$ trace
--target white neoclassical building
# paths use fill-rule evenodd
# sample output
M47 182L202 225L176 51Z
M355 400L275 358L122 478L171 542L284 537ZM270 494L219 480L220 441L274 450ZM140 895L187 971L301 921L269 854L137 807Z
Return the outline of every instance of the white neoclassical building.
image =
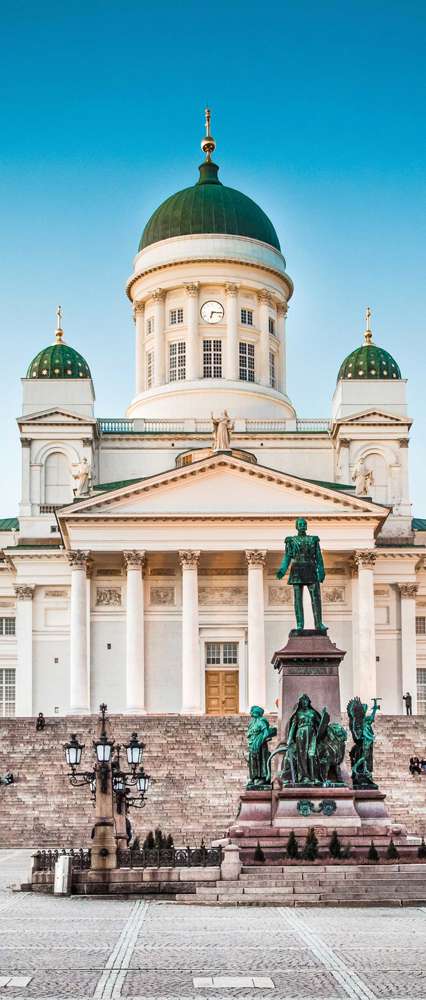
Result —
M5 715L89 713L104 699L112 711L227 714L247 710L253 701L272 708L279 689L270 662L273 651L283 644L293 621L291 587L275 578L286 534L293 533L295 516L306 515L311 532L320 535L327 575L323 588L324 616L331 639L346 651L341 677L343 702L354 693L382 696L384 712L402 713L404 692L411 691L414 711L426 712L426 521L411 518L408 465L410 425L405 381L395 360L373 341L368 311L364 338L336 372L329 371L331 409L327 419L298 417L289 396L286 363L286 318L293 287L273 224L251 199L221 183L211 156L215 148L208 121L198 182L164 201L146 224L127 289L135 325L135 393L124 417L95 417L93 380L86 360L65 342L59 314L54 343L36 355L22 381L22 412L18 420L22 458L20 515L0 521L0 712ZM211 418L228 411L232 437L214 448Z

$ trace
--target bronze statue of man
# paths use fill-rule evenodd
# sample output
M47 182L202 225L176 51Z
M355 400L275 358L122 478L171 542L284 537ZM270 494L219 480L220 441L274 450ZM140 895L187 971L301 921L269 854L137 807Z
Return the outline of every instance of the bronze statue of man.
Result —
M285 540L285 552L281 565L276 574L278 579L282 579L290 566L289 584L293 587L297 632L301 632L304 628L303 589L307 585L310 595L315 627L318 632L325 634L327 630L322 621L322 613L320 584L324 581L325 575L324 565L318 536L307 534L307 520L300 516L296 521L297 536L288 536Z

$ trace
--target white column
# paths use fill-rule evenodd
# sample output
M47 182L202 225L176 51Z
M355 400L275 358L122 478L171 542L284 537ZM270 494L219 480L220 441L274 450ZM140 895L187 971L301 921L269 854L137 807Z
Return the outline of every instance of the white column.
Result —
M70 713L79 715L90 712L89 693L89 666L87 656L87 593L86 568L88 553L80 551L71 551L67 555L71 570L70 630Z
M161 289L157 289L152 296L154 303L154 386L163 385L166 381L165 335L165 292Z
M16 601L16 631L17 653L16 678L16 716L31 716L33 712L32 698L33 694L33 665L32 642L33 599L34 587L26 585L15 585Z
M263 573L266 557L266 551L245 551L248 565L248 686L249 706L258 705L264 708L266 700L265 632L264 625L264 584Z
M187 301L187 315L186 319L187 331L187 339L186 376L188 380L195 380L200 378L200 356L199 333L199 287L198 283L191 283L186 285Z
M352 680L351 697L357 695L360 690L359 663L359 631L358 598L358 568L356 564L352 564L351 569L352 576L351 585L352 625Z
M400 512L409 515L411 511L410 506L410 491L409 482L408 459L408 452L409 442L408 438L399 440L399 457L401 470L400 474L401 478L400 489Z
M238 285L230 283L225 285L226 297L226 324L227 322L226 334L224 377L230 380L238 380L239 376L238 341Z
M199 714L201 710L200 657L198 601L198 569L199 551L179 551L179 558L182 569L182 714Z
M22 516L31 516L30 480L30 457L31 441L27 438L21 438L21 497L20 512Z
M129 551L123 553L127 571L127 601L126 624L126 711L130 714L142 714L146 711L145 706L144 661L144 605L143 582L143 569L145 561L145 551Z
M91 705L91 582L93 571L93 561L89 558L86 563L86 615L87 625L86 646L87 668L87 701L90 711Z
M417 715L417 676L416 653L416 604L417 584L399 584L401 613L401 643L402 677L401 707L400 712L404 711L402 696L409 692L412 697L412 713Z
M259 383L265 386L269 386L269 307L272 300L268 290L263 290L258 294L259 308L259 324L260 332L259 355Z
M355 553L355 561L358 567L358 657L359 669L358 673L359 689L356 693L363 702L370 702L371 698L379 694L376 689L376 656L375 633L374 582L374 566L376 559L376 553L367 551Z
M144 391L145 364L144 349L145 335L144 337L145 308L143 302L135 302L133 308L133 314L135 325L135 384L136 396Z
M281 359L281 370L278 379L278 387L283 394L286 394L286 319L288 308L287 303L277 303L277 332L280 345Z
M339 442L339 474L338 478L339 482L346 484L350 484L349 452L349 440L342 438Z

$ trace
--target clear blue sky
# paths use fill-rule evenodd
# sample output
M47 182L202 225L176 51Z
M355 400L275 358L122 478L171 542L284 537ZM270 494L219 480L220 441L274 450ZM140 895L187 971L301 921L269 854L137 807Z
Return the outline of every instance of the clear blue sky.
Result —
M144 223L163 198L196 180L205 103L210 103L222 180L255 198L275 223L295 286L289 319L288 391L300 416L327 416L340 360L360 341L365 305L372 306L375 340L394 354L409 382L410 411L415 420L411 454L414 513L426 516L425 270L425 80L426 6L423 0L280 0L263 5L248 0L226 3L71 0L66 4L8 1L1 6L1 50L0 331L2 348L1 447L3 474L0 515L13 515L17 511L19 454L15 417L20 411L20 379L34 354L52 340L57 302L63 304L66 339L86 356L94 375L98 415L122 415L133 392L133 321L123 289Z

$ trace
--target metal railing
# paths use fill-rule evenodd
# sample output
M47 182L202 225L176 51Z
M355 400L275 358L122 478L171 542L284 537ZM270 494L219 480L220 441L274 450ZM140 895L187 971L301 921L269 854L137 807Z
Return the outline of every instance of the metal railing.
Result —
M90 869L91 859L91 853L90 849L85 850L81 848L78 850L41 850L35 853L33 857L33 871L53 871L56 863L60 856L66 855L72 857L72 869L81 871Z
M138 433L183 433L212 434L212 423L210 419L191 419L185 420L153 419L99 418L98 423L100 429L103 434ZM238 421L239 429L235 431L236 436L240 430L253 433L290 432L295 429L299 432L328 432L331 426L331 421L326 418L297 418L296 421L283 419L266 419L262 420L250 419Z
M296 431L306 431L329 432L331 425L331 421L326 418L302 418L296 420Z
M117 863L119 868L172 867L203 867L220 866L222 859L222 847L206 848L203 843L199 848L174 848L158 848L146 849L138 847L117 851Z
M127 433L133 431L134 424L134 420L121 418L100 418L97 422L102 433Z

